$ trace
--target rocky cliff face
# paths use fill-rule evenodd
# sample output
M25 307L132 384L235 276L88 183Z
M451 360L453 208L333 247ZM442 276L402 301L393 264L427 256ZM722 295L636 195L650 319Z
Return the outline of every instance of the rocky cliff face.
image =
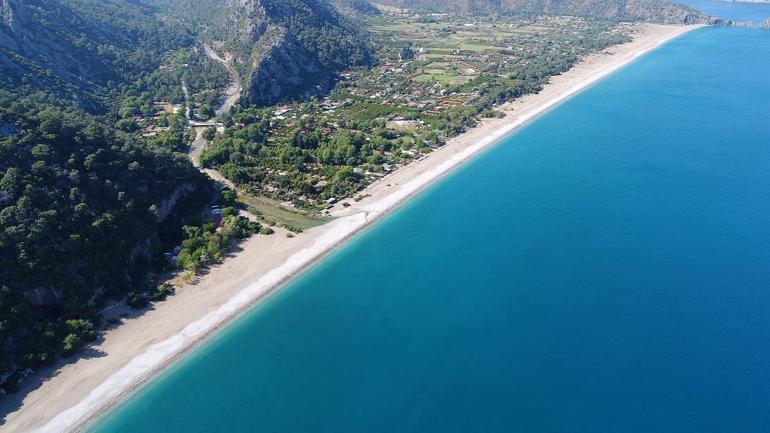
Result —
M281 101L303 99L327 91L333 83L336 73L349 66L367 64L370 60L366 38L361 36L357 26L340 14L337 10L324 0L220 0L220 6L224 5L224 13L212 18L204 25L211 30L203 33L202 39L219 40L221 49L235 54L236 68L241 75L244 85L243 100L249 104L268 105Z
M242 98L250 103L260 105L268 105L280 100L293 99L305 99L315 94L328 90L333 81L333 75L330 70L326 68L285 29L278 27L269 27L262 36L261 46L256 51L253 70L248 80L249 84Z
M58 305L63 297L63 293L62 289L52 288L36 287L28 290L24 292L24 298L29 304L35 307L48 307Z
M226 8L228 12L224 21L225 31L231 39L234 38L239 42L246 45L255 44L267 30L268 21L268 17L264 7L259 0L228 0L228 4Z
M0 24L0 48L15 51L19 48L16 39L20 33L20 25L16 18L16 13L12 5L11 0L0 0L0 18L2 18L2 22ZM0 57L0 65L4 64L3 59L4 57Z
M7 27L11 28L13 26L14 18L12 9L10 7L9 0L0 0L0 15L2 16L3 24Z
M727 20L720 18L714 18L708 23L715 26L726 27L733 27L752 28L756 27L761 28L770 28L770 19L758 24L751 21L741 21Z
M186 182L177 187L168 198L157 204L158 212L158 222L164 222L175 208L180 198L185 197L196 191L196 185Z

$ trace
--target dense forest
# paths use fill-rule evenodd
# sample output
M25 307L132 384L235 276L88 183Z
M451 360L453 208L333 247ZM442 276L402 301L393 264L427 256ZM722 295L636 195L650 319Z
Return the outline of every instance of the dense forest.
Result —
M6 371L10 364L34 368L51 362L60 350L72 351L74 339L89 338L80 332L86 329L92 332L98 325L96 310L104 297L120 298L130 291L150 290L153 282L148 273L163 250L164 224L173 222L181 208L200 207L206 202L207 181L181 156L167 151L152 149L102 124L99 120L73 107L58 107L43 95L18 96L3 92L0 96L0 208L0 342L0 371ZM173 199L186 199L186 206L174 206ZM69 323L73 320L80 324L74 331Z
M187 146L183 118L174 119L164 136L148 139L131 132L132 115L153 111L153 102L159 98L180 101L179 82L187 71L204 71L189 80L191 88L211 88L222 84L227 71L204 73L212 67L190 58L193 67L180 72L161 66L183 63L196 38L186 29L173 21L153 19L153 9L139 2L88 0L2 0L0 30L0 145L0 391L12 391L25 372L53 362L59 353L69 354L94 337L101 325L99 311L106 299L151 299L156 288L155 272L166 267L161 254L184 239L183 224L194 220L212 197L211 183L177 151Z
M169 20L147 19L153 12L140 2L125 2L117 0L0 0L4 18L0 26L0 63L3 73L0 79L4 88L29 85L91 109L109 103L110 98L126 86L159 66L167 51L194 44L194 37L181 26Z

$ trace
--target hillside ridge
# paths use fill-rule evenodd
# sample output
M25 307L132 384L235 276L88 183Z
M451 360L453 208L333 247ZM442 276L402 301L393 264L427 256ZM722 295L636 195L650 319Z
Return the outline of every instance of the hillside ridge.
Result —
M449 12L499 14L566 15L622 21L642 21L666 23L683 23L687 24L708 23L710 19L706 14L684 5L670 3L664 0L628 0L618 1L596 0L378 0L378 4L403 10L438 12Z

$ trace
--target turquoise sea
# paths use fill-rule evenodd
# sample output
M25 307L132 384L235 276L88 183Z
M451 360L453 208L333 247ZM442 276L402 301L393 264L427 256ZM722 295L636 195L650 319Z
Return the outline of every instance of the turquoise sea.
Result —
M571 433L666 432L729 433L770 432L770 31L706 28L689 34L655 51L556 108L469 163L345 246L136 393L92 428L93 433L332 432L482 432Z

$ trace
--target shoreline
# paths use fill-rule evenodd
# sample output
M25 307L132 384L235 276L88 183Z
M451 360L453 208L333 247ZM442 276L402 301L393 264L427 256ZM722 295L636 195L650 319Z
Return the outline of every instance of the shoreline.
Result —
M343 200L332 209L333 221L288 239L283 229L268 237L253 237L241 244L242 250L211 270L197 285L184 287L167 300L107 331L102 341L90 347L98 356L85 356L52 372L49 377L40 377L38 387L18 396L6 396L0 404L0 413L7 414L0 431L60 432L80 430L181 357L302 272L318 262L348 240L483 151L488 149L518 128L643 55L676 37L703 26L678 26L645 24L630 43L615 46L588 56L564 74L553 77L539 94L525 96L500 107L506 114L504 118L484 120L478 126L451 140L444 146L373 183L359 194L369 195L361 201ZM18 405L11 413L5 406ZM344 207L341 202L350 202L350 207Z

